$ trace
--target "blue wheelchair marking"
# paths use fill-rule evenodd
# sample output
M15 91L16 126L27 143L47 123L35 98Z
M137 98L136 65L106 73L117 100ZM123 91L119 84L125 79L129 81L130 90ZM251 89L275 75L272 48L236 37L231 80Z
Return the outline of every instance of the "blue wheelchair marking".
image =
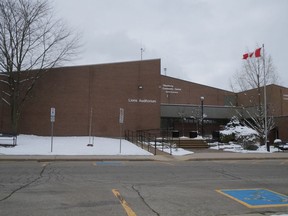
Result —
M237 190L219 190L219 192L225 195L227 195L231 198L236 200L245 205L248 207L254 208L261 207L273 207L288 206L288 196L284 195L265 189L241 189Z

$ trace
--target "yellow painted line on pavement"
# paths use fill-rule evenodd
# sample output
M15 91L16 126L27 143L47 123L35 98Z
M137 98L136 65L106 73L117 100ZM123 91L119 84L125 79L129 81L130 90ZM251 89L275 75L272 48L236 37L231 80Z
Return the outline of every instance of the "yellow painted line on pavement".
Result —
M50 163L48 162L41 162L41 167L44 167L48 165Z
M240 196L231 195L226 192L224 192L228 190L214 190L217 192L236 201L237 202L249 208L265 208L280 207L284 207L288 206L287 201L287 196L280 193L275 192L268 189L233 189L229 191L235 191L233 192L239 191L241 194L241 191L249 190L256 191L254 192L249 194L239 195ZM261 195L260 191L266 191L271 194L272 194L272 198L271 199L271 195ZM249 200L257 201L259 202L254 203L249 202ZM279 196L278 197L276 196L275 198L275 194Z
M117 189L112 189L112 191L115 196L116 197L118 198L122 206L126 212L127 214L127 216L137 216L136 214L130 207L126 201L121 195Z

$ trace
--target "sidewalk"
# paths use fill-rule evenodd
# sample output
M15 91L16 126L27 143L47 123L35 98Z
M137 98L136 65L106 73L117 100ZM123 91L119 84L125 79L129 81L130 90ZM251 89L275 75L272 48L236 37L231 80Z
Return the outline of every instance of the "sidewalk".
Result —
M271 160L277 159L288 160L288 152L266 153L238 153L215 151L200 151L189 155L181 156L162 155L144 156L138 156L116 155L108 156L102 155L88 155L90 156L73 155L69 156L65 155L0 155L0 161L198 161L221 160Z
M211 160L257 160L286 159L288 160L288 152L282 153L283 152L271 153L243 153L223 152L203 152L201 153L196 153L189 155L183 156L178 158L178 160L188 161Z

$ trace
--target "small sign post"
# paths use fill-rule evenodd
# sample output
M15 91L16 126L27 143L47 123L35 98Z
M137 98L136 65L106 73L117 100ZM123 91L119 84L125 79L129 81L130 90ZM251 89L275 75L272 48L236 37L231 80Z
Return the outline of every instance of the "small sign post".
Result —
M51 152L53 152L53 143L54 129L54 124L55 120L56 110L54 107L52 107L50 113L51 128Z
M124 123L124 109L122 108L120 108L119 118L120 130L120 153L121 155L122 145L122 126Z

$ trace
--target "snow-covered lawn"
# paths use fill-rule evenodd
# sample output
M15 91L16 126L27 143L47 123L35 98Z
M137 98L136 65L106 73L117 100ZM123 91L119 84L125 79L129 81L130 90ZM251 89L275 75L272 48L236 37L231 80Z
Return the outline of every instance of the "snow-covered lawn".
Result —
M93 137L95 138L85 136L81 137L54 137L53 142L52 153L51 150L51 137L47 137L30 135L19 135L17 138L17 146L13 147L0 147L0 155L154 155L148 152L137 146L125 140L121 139L121 154L120 151L120 139ZM185 155L193 153L180 148L172 149L172 155ZM170 149L164 149L165 152L170 153ZM93 143L93 146L86 146L90 143ZM9 143L7 140L4 142Z
M9 148L10 147L0 147L0 154L5 155L152 155L152 154L123 139L121 141L121 154L120 151L120 139L102 138L94 137L94 145L91 147L87 146L88 142L92 143L92 137L89 141L89 137L85 136L81 137L54 137L53 142L53 150L51 153L51 137L47 137L30 135L19 135L17 139L17 146Z
M258 146L260 147L256 150L247 150L243 149L241 145L233 143L226 144L220 143L213 143L211 144L210 145L210 149L219 150L227 151L231 152L246 153L267 153L267 151L266 146ZM278 149L273 146L270 146L270 153L277 152L278 152Z
M53 150L51 153L51 137L47 137L30 135L19 135L17 139L17 147L0 147L0 155L154 155L148 152L137 146L125 140L121 139L121 154L120 151L120 139L94 137L94 140L90 139L86 136L78 137L54 137L53 142ZM259 147L256 151L252 151L244 150L241 145L232 143L231 144L214 143L210 144L210 149L225 151L244 153L267 153L266 147L264 146ZM172 153L172 155L179 156L193 154L193 152L185 150L181 148L175 148L174 146L171 150L167 146L163 148L163 151L167 152L168 154ZM279 150L271 146L270 148L270 152L276 152ZM93 142L94 146L90 147L86 145ZM162 147L159 144L158 149L162 151Z

